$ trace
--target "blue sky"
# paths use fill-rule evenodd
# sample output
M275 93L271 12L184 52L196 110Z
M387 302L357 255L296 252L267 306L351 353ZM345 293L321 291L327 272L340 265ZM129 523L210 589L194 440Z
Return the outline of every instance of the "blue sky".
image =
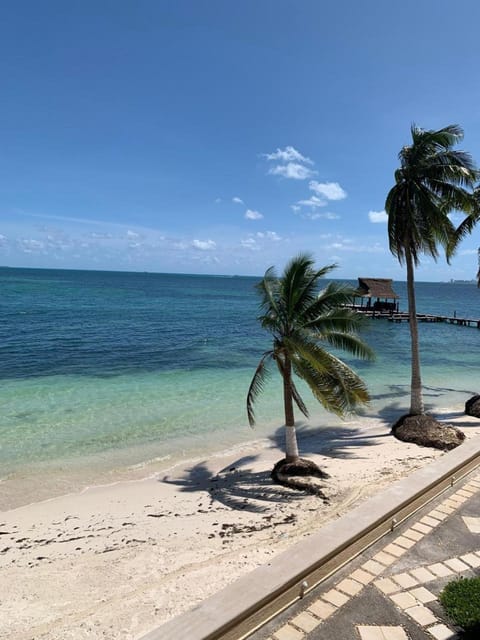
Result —
M322 2L318 0L156 0L8 1L2 4L0 31L2 94L0 108L0 265L16 266L259 275L273 263L279 268L298 251L312 251L319 264L337 262L337 277L378 276L405 279L405 273L388 251L384 207L401 147L409 142L411 122L429 130L458 122L465 130L464 148L480 163L479 3L474 0L451 2L440 0L403 0L401 4L377 0ZM424 258L417 277L426 281L474 277L477 267L476 249L480 242L480 228L462 244L451 266Z

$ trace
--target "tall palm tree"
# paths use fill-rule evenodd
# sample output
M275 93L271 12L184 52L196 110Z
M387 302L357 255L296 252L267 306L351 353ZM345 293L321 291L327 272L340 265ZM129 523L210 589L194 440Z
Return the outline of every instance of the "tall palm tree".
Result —
M403 147L399 154L400 166L395 173L395 184L388 194L385 207L388 218L388 233L390 250L401 264L405 263L407 272L407 287L412 360L411 365L411 396L410 415L416 416L424 414L422 391L414 277L415 267L419 266L419 258L422 253L437 259L439 254L438 247L442 246L449 254L454 245L455 227L447 215L453 210L469 210L471 206L472 188L478 175L470 155L451 148L464 138L463 131L458 125L451 125L439 130L425 130L411 125L412 144Z
M250 425L255 425L254 402L263 388L268 373L267 362L274 360L283 379L283 394L286 434L286 458L282 462L298 464L300 460L295 429L294 403L303 414L308 417L308 411L294 382L293 373L307 383L316 399L328 410L342 416L359 404L368 402L369 396L366 386L359 376L336 356L326 350L322 344L347 351L357 357L373 359L373 352L356 334L362 323L361 315L344 306L352 301L353 290L332 282L319 292L319 280L334 269L336 265L330 265L316 270L313 258L307 254L301 254L291 260L286 266L282 277L278 278L273 267L267 270L257 289L261 297L261 309L260 324L273 335L273 347L263 354L251 382L247 397L247 412Z
M457 245L461 239L472 232L474 228L480 219L480 187L476 186L472 195L472 205L470 211L467 211L468 215L462 222L457 229L454 241L452 244L453 250ZM476 393L465 402L465 414L478 418L480 417L480 394ZM480 288L480 248L478 251L479 259L478 270L476 275L477 283L477 287Z

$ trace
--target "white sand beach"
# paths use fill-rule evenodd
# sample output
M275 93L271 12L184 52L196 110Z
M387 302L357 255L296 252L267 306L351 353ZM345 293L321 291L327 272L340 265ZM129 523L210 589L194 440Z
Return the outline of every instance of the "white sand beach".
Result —
M399 478L445 454L394 440L385 421L373 418L357 418L345 423L342 429L328 429L301 441L302 454L315 460L332 478L321 483L327 500L274 485L268 477L274 462L284 456L270 441L258 442L241 450L169 469L149 469L149 477L100 486L0 513L0 638L12 640L134 639L184 611L272 557ZM463 428L468 437L480 434L480 422L455 411L436 414Z

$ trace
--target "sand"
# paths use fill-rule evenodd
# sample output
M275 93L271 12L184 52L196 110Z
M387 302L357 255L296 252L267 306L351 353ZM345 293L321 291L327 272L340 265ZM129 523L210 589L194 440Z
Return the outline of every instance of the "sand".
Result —
M314 436L299 439L302 453L317 462L332 477L321 484L327 500L271 484L269 474L274 462L284 456L270 441L257 442L236 451L168 469L149 469L149 477L99 486L0 513L0 637L12 640L135 639L195 604L271 558L399 478L445 454L394 440L385 421L374 418L363 418L344 423L343 427L321 430ZM455 411L436 414L463 428L468 437L480 434L480 422Z

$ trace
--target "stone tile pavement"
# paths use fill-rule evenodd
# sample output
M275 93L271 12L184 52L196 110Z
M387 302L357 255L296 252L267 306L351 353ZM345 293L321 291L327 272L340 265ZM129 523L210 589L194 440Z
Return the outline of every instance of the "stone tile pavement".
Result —
M480 474L478 469L414 515L315 589L303 599L253 635L252 640L434 640L446 640L460 637L444 614L438 600L438 595L447 583L454 578L480 575Z

